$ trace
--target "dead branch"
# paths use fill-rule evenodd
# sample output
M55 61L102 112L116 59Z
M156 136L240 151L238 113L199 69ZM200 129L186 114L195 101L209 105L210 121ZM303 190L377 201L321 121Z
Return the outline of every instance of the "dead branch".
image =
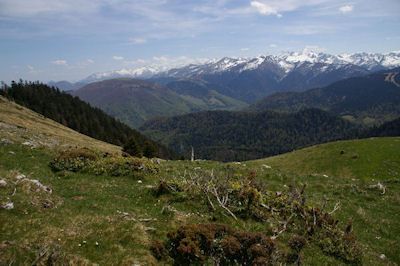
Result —
M315 211L314 207L312 208L313 214L313 221L315 227L316 224L316 218Z
M339 208L340 210L340 202L337 202L334 207L334 209L330 212L329 213L330 215L337 211Z
M293 212L290 217L284 222L283 227L278 233L271 237L272 240L274 240L280 235L287 230L287 226L290 221L295 214Z
M386 187L381 183L379 182L375 185L370 185L369 188L376 188L380 190L381 190L381 195L384 195L386 192Z
M228 208L225 206L221 200L215 187L214 188L214 195L216 198L220 206L224 209L236 220L237 220L237 218L233 212Z

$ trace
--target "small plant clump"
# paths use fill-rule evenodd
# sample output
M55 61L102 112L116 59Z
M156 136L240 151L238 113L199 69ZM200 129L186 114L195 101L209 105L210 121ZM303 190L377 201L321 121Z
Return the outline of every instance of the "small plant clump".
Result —
M213 261L212 262L217 265L268 265L275 264L279 259L279 255L274 241L270 238L261 233L239 231L225 225L217 224L191 224L179 228L179 229L168 234L168 239L165 246L169 256L174 259L176 265L201 264Z
M156 173L158 170L158 166L150 160L132 157L125 157L118 155L104 154L100 154L88 149L78 148L69 150L63 151L50 162L51 169L56 172L61 171L83 172L90 173L97 175L122 176L134 176L139 172L143 172Z
M65 170L74 172L78 172L87 166L89 162L94 161L98 158L98 154L93 151L86 148L75 148L71 149L65 150L59 153L57 157L50 162L50 166L53 171L61 171Z

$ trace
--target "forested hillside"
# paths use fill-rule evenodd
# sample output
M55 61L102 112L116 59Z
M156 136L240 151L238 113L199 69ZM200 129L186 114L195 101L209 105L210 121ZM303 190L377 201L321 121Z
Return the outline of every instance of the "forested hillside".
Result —
M377 127L374 127L368 131L367 136L371 136L375 137L382 136L400 136L400 117L396 119L385 123Z
M267 97L250 107L249 109L253 111L258 111L273 110L280 111L295 112L305 108L319 108L341 116L349 120L367 125L375 125L395 119L400 116L400 67L389 71L384 71L365 76L351 78L342 80L334 83L326 87L313 89L303 92L294 92L280 93Z
M269 111L258 113L218 111L203 112L146 122L141 129L155 140L160 141L174 151L184 154L189 157L192 145L193 146L196 158L226 161L237 161L253 159L287 152L298 148L329 141L354 137L358 136L358 128L344 120L317 109L309 109L293 114L286 114Z
M13 81L10 86L4 84L0 90L0 94L13 101L64 125L81 133L106 142L118 145L124 145L129 139L133 138L141 149L149 147L155 151L154 155L167 158L172 155L166 148L148 139L140 133L106 114L102 110L93 107L77 98L72 96L57 89L41 83L25 82L21 81L17 83Z

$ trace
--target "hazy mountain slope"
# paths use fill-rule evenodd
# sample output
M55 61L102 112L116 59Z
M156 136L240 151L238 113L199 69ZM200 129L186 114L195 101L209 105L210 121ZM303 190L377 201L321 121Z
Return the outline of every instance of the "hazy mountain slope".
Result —
M232 112L223 111L203 112L174 117L148 121L140 128L144 133L156 140L160 141L171 149L188 157L193 145L197 158L227 161L238 161L258 158L290 151L297 148L353 136L355 127L348 122L330 115L322 110L312 109L292 114L283 114L270 111L258 113Z
M80 81L75 83L67 81L61 81L55 82L55 81L46 82L48 83L46 84L52 87L55 87L61 90L66 91L71 91L76 90L82 87L87 84L86 82L82 82Z
M171 116L197 111L213 109L239 109L245 106L245 104L210 90L199 84L189 81L176 81L170 85L173 89L150 82L132 79L115 79L92 83L72 93L86 101L102 109L109 114L134 127L138 127L145 121L156 117ZM192 92L199 89L197 94Z
M295 112L304 108L319 108L361 123L370 124L380 123L384 121L392 120L400 116L400 69L398 68L392 70L380 72L366 76L350 78L336 82L326 87L313 89L303 92L298 92L280 93L269 96L249 107L249 110L258 111L272 110L281 111Z
M132 126L136 127L140 126L143 122L151 118L162 116L171 116L190 112L191 108L190 104L184 101L174 92L156 84L140 80L126 79L115 79L92 83L74 92L74 94L83 100L88 102L100 108L109 114Z
M193 105L198 106L199 110L238 110L243 108L248 105L243 102L227 96L217 92L214 84L211 84L203 80L183 79L180 79L166 83L166 87L174 91L186 100L192 103Z

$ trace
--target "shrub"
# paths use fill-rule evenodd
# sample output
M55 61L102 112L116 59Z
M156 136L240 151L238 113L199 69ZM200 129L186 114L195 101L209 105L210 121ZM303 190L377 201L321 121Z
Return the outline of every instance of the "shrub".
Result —
M143 153L144 156L148 158L151 158L156 156L157 152L157 147L152 143L148 141L147 140L144 144Z
M232 263L232 259L234 260L238 260L240 257L241 248L241 244L237 238L233 236L227 236L222 239L220 244L225 258L229 258Z
M68 150L62 151L57 157L50 162L50 166L53 171L60 171L65 170L69 171L76 172L84 168L92 161L96 160L99 156L94 152L85 148L76 148Z
M344 233L339 228L335 227L328 230L323 230L319 231L316 235L316 240L322 251L329 255L333 256L344 261L348 263L357 264L361 264L362 256L362 251L356 240L355 236L352 232L348 232Z
M156 240L152 242L150 246L150 250L153 254L156 259L159 260L160 260L167 255L167 251L164 245L161 241Z
M295 251L300 252L302 248L306 245L307 240L302 236L297 235L294 235L289 239L288 243L289 247Z
M160 180L158 185L154 188L154 195L158 197L165 194L169 194L173 192L179 192L183 190L178 186L180 185L171 182L167 182L164 180Z
M64 170L76 172L80 171L85 172L92 173L96 175L125 176L134 176L140 172L145 172L154 173L158 172L158 166L150 160L131 157L124 157L117 155L104 154L106 156L101 156L94 152L87 149L75 149L73 150L63 151L54 159L50 162L50 166L53 171L60 171Z
M127 153L132 156L138 157L142 157L143 153L142 154L142 150L135 138L131 138L124 144L123 148L123 152Z
M235 230L225 225L215 224L198 224L196 225L188 225L180 227L177 231L168 234L167 248L171 257L173 258L176 264L183 265L203 263L209 258L213 258L223 264L231 264L250 265L255 264L262 265L269 264L273 261L272 254L276 249L275 244L273 240L261 233L244 232Z

